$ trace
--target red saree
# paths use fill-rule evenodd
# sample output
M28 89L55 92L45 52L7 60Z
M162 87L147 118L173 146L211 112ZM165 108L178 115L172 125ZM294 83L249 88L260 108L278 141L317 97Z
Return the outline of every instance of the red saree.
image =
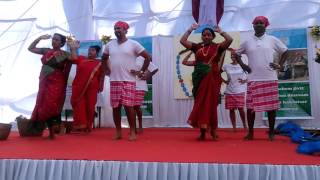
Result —
M194 96L194 103L192 111L188 119L188 123L192 126L196 128L212 128L214 131L217 127L218 122L217 117L217 108L219 100L219 94L221 86L221 73L220 68L218 64L222 56L224 50L220 49L218 44L211 44L207 46L203 46L195 44L193 44L192 49L195 53L196 62L199 66L199 64L205 65L209 67L209 71L203 76L198 84L196 92ZM195 66L195 71L197 68Z
M83 56L79 56L74 62L77 66L76 75L72 85L72 89L71 104L73 108L73 116L74 120L73 125L77 128L86 128L91 129L94 119L95 107L97 100L97 95L101 86L101 83L103 83L102 76L102 70L101 61L94 59L88 59Z
M68 59L69 55L67 52L59 50L60 51L49 50L42 56L41 60L43 65L40 73L39 82L39 88L36 101L36 104L32 113L31 120L36 121L49 121L53 118L60 118L65 99L67 82L71 66L71 62Z

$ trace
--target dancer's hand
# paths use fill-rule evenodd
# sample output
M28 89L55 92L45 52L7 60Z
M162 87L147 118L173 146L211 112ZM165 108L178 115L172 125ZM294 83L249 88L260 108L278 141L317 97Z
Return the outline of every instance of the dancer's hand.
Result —
M130 72L132 75L136 76L138 72L139 71L137 71L133 69L131 69Z
M248 80L239 78L238 81L239 83L243 84L247 82L247 81Z
M214 31L220 34L223 33L222 29L218 26L217 25L215 29L214 27Z
M274 63L269 63L269 65L271 68L275 70L280 70L284 68L279 64L275 63Z
M43 40L50 39L52 36L48 34L44 35L43 35L38 38L41 40Z
M189 30L193 31L194 30L195 30L200 26L196 23L192 24L192 25Z
M80 41L67 41L67 45L70 46L71 49L78 49L80 46Z

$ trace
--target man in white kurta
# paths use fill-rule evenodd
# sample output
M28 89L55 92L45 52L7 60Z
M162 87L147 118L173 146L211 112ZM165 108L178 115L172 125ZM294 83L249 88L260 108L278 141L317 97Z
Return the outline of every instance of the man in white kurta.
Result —
M253 24L255 34L242 43L237 51L240 54L246 54L248 58L248 64L252 71L248 76L247 97L246 101L247 107L247 117L249 129L248 134L245 138L247 140L253 140L253 129L255 117L255 112L267 112L269 124L269 140L274 140L274 128L276 113L276 111L279 107L278 81L277 70L282 69L282 66L285 60L285 56L288 48L278 39L276 37L265 34L266 27L270 24L267 18L263 16L259 16L254 19ZM280 57L279 63L275 63L275 57Z
M102 59L106 69L106 73L110 75L110 93L111 105L113 109L113 117L116 128L116 134L114 139L122 139L121 124L121 107L124 106L130 127L130 131L129 140L136 140L135 125L135 113L133 108L134 104L135 91L136 87L136 80L134 75L130 73L130 70L135 68L136 61L137 57L141 56L145 59L143 64L140 70L138 71L137 76L140 77L148 67L151 57L142 46L136 41L127 38L126 35L129 26L126 22L118 21L114 27L114 32L117 38L117 39L109 42L105 47Z

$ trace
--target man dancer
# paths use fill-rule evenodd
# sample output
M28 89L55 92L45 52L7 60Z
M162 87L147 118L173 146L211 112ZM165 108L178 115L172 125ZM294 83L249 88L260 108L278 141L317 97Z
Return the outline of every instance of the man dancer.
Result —
M114 26L114 32L117 39L110 41L106 46L102 58L106 72L105 73L110 75L110 93L111 105L113 109L113 117L116 128L116 134L114 139L118 140L122 138L121 125L121 106L123 105L126 113L130 128L129 140L136 140L135 123L135 113L133 107L134 106L135 92L136 87L135 86L136 77L130 73L130 70L135 68L136 60L138 56L142 56L145 60L140 70L137 74L138 78L142 76L145 70L147 70L149 64L151 60L151 56L147 52L142 45L135 41L127 38L126 35L129 26L126 22L118 21Z
M249 130L245 140L252 140L254 136L253 130L255 117L255 112L267 112L269 125L269 139L271 142L274 138L274 130L276 111L279 107L278 81L277 72L276 70L282 69L282 66L286 58L288 48L278 39L276 37L265 34L266 28L269 24L269 22L267 18L263 16L257 16L252 22L255 33L242 43L237 51L240 54L246 54L248 57L248 64L252 71L248 76L247 95L247 117ZM275 57L280 57L279 63L275 63Z

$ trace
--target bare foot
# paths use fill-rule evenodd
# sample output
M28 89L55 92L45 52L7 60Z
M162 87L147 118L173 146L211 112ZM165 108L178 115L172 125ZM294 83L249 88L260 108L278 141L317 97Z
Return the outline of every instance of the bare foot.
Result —
M269 133L268 137L270 141L274 141L274 138L275 134L273 133Z
M53 134L49 134L48 136L43 139L48 140L54 140L55 139L55 135Z
M200 129L200 136L196 139L199 141L204 141L205 139L206 134L206 130L202 129Z
M197 139L197 141L205 141L205 136L200 135Z
M128 139L130 141L135 141L137 139L136 134L131 134Z
M244 138L244 140L253 140L254 138L253 139L253 134L252 133L248 133Z
M122 134L118 132L117 132L113 139L114 140L118 140L122 139Z
M212 138L215 142L216 140L217 142L218 136L214 130L213 129L210 133L212 137Z
M143 128L139 128L138 130L137 128L137 133L142 134L143 132Z

